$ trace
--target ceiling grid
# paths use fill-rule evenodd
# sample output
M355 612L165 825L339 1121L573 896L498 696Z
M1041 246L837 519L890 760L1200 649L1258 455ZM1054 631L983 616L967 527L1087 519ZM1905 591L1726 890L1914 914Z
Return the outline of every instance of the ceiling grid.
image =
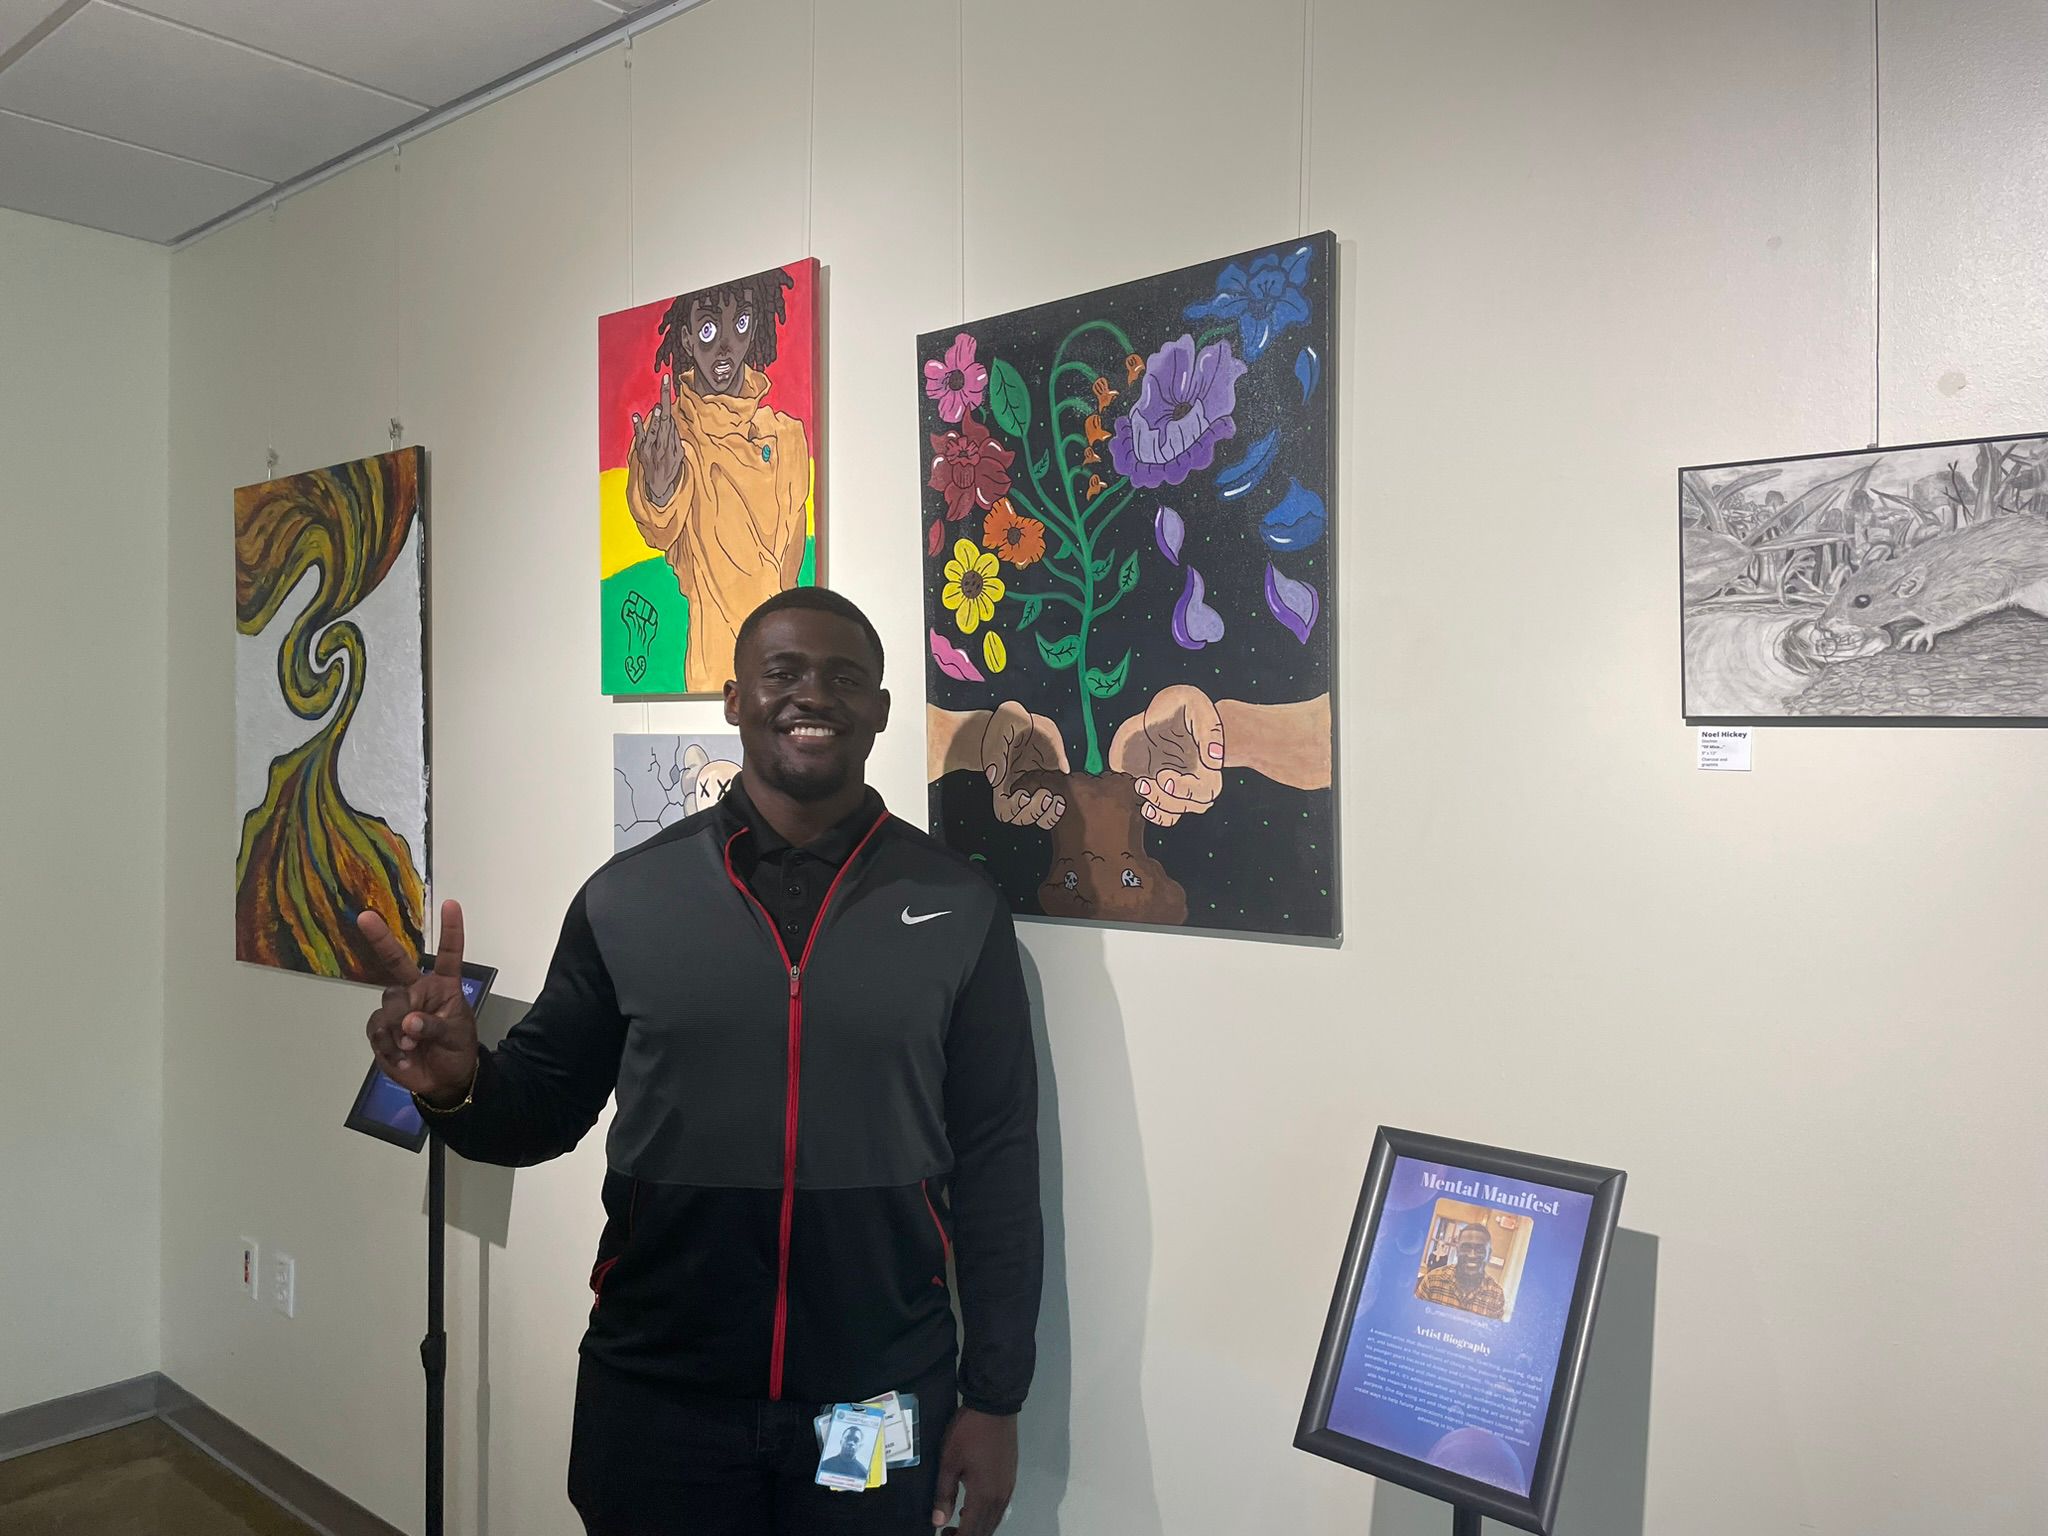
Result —
M0 0L0 206L169 244L250 202L548 58L618 27L636 6L629 0L221 0Z

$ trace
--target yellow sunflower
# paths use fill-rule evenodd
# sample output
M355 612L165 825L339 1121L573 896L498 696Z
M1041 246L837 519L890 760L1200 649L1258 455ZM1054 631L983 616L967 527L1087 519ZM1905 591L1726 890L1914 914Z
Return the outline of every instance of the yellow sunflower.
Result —
M943 604L953 612L957 628L964 634L971 634L982 624L993 619L997 603L1005 596L1005 585L998 575L999 563L995 553L984 553L971 540L961 539L954 545L953 558L943 568L945 582L941 595Z

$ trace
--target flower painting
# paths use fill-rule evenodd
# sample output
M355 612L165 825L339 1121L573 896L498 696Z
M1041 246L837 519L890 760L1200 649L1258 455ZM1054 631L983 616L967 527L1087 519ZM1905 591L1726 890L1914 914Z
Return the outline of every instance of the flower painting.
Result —
M1335 238L1326 232L1098 291L931 332L919 340L918 406L923 478L916 533L926 603L930 821L939 838L981 864L1017 912L1062 919L1334 939L1340 931L1332 745L1335 488Z

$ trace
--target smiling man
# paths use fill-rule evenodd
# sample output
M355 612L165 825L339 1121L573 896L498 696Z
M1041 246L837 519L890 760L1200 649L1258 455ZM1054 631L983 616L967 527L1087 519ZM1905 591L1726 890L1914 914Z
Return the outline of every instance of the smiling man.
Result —
M807 587L771 597L741 625L724 711L742 735L746 764L724 799L610 861L576 895L539 1000L496 1051L481 1051L459 985L461 910L445 903L438 968L423 979L375 915L361 919L392 980L368 1030L381 1065L420 1101L451 1148L473 1159L524 1166L570 1150L616 1091L590 1322L582 1345L569 1490L591 1536L777 1536L823 1530L901 1534L948 1523L964 1483L963 1533L992 1532L1015 1486L1018 1412L1031 1379L1042 1262L1033 1045L1009 909L975 868L888 812L864 779L865 762L889 712L879 637L850 601ZM818 1487L817 1413L893 1390L917 1394L920 1462L864 1493ZM965 1328L957 1363L949 1259Z

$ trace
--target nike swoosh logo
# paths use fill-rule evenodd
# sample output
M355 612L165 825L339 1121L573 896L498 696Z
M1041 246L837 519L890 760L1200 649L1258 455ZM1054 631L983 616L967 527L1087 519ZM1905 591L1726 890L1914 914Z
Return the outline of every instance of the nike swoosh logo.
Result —
M901 914L901 921L906 925L917 925L949 914L949 909L913 916L907 904Z

